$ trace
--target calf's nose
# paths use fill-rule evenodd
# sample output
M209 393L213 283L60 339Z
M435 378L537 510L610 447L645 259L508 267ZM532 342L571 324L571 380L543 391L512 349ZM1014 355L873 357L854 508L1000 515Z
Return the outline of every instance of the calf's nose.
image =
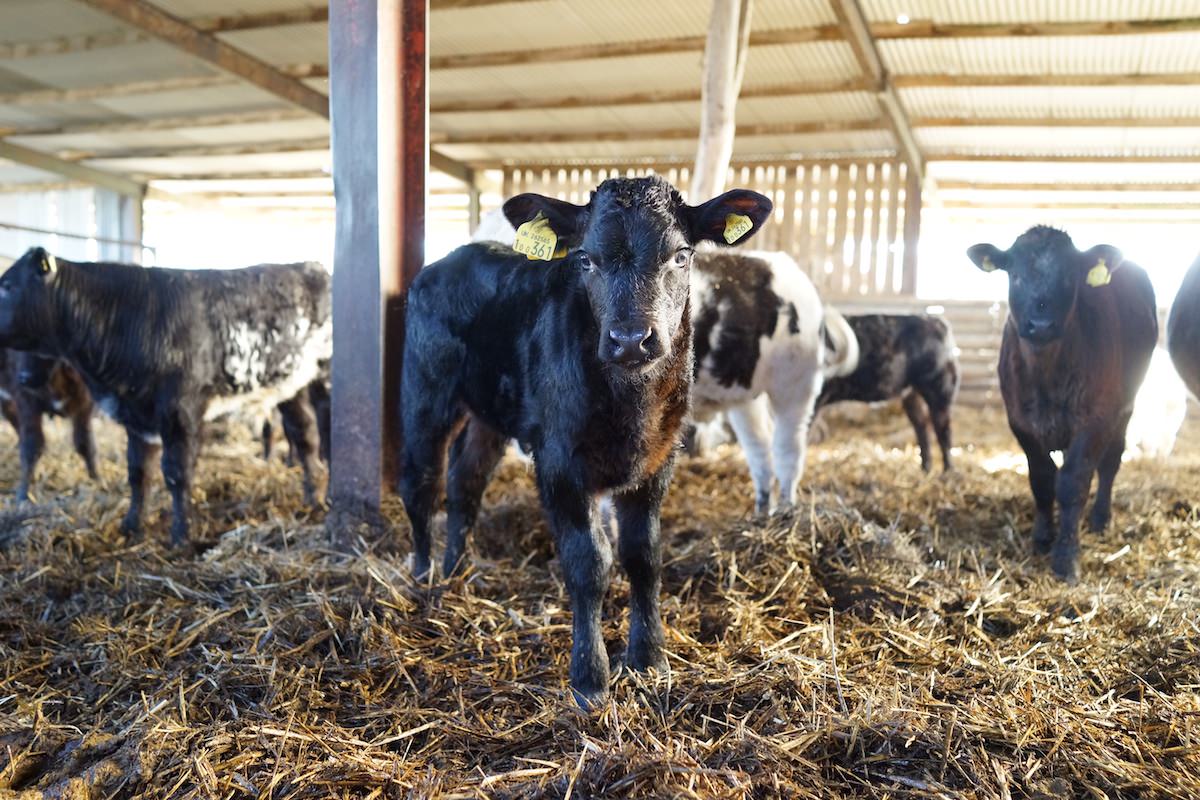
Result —
M625 362L640 359L647 355L644 345L650 339L652 331L648 325L615 326L609 329L608 336L611 341L609 360L617 362Z

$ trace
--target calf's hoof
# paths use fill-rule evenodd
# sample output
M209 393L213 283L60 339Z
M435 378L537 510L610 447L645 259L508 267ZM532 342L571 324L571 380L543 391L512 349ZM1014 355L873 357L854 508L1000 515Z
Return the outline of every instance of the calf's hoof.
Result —
M1100 533L1106 530L1111 520L1111 511L1093 508L1088 521L1089 531L1093 533Z
M183 550L189 546L189 529L187 525L172 524L169 541L169 548L173 550Z
M1064 553L1055 553L1052 559L1051 566L1054 575L1064 582L1070 585L1074 585L1078 583L1079 579L1079 574L1078 559L1077 555Z
M601 688L583 688L572 685L571 690L573 698L580 709L586 712L593 712L603 707L607 701L608 697L607 685Z
M127 515L122 521L119 527L119 533L128 541L132 543L140 542L142 538L142 530L140 520Z
M431 563L428 556L422 557L414 553L412 557L412 573L414 580L420 583L424 583L429 580L431 569Z
M1038 555L1046 555L1051 551L1054 540L1054 533L1051 524L1040 520L1035 523L1032 535L1034 553Z
M756 493L755 498L755 514L759 516L766 516L770 511L770 506L771 502L770 493Z

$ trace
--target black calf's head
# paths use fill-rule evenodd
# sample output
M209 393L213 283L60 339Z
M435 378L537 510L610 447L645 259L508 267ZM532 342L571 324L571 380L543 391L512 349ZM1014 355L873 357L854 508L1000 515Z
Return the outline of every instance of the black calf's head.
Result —
M53 256L41 248L32 248L0 275L0 346L25 350L38 349L52 333L50 329L50 286L56 277L57 263Z
M1078 252L1067 233L1045 226L1037 226L1018 237L1006 252L990 244L977 244L968 249L969 258L983 271L1005 270L1009 276L1009 306L1020 336L1037 346L1058 340L1070 323L1079 291L1107 283L1111 272L1117 268L1122 259L1120 251L1110 245L1098 245L1085 252Z
M668 353L687 309L693 246L704 239L725 245L746 241L765 221L773 208L770 199L749 190L733 190L698 206L687 205L669 183L657 177L608 179L593 192L588 205L581 206L534 194L517 195L504 204L504 213L515 228L542 216L568 251L569 267L580 270L600 336L598 356L603 361L635 371L645 370Z

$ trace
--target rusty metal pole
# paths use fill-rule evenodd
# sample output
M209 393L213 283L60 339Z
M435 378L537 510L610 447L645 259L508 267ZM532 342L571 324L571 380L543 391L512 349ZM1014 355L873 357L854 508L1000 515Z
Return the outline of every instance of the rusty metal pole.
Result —
M375 0L331 0L329 33L333 179L336 205L336 233L333 280L333 325L331 464L327 526L334 540L348 543L363 524L375 528L379 519L383 406L383 286L380 269L378 185L377 180L377 5Z
M399 383L404 341L404 302L406 290L424 264L426 177L428 173L427 85L428 63L427 40L428 0L394 0L380 12L380 172L382 267L386 297L384 354L384 403L383 458L385 486L394 491L399 473L399 457L401 444Z

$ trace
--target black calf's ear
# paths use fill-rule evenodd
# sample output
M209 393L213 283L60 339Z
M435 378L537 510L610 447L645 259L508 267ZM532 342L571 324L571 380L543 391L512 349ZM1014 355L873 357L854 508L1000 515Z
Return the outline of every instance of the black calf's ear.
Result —
M685 207L685 212L691 231L692 243L704 240L711 241L721 245L731 245L743 243L756 233L769 217L773 209L772 201L759 193L742 189L734 189L699 205Z
M565 239L576 242L586 223L587 207L532 193L525 193L510 198L503 204L503 212L510 223L515 228L532 221L540 215L547 220L555 235L561 240Z
M985 272L991 272L1000 269L1005 271L1008 267L1008 254L989 243L981 243L971 246L967 251L967 255L978 268Z
M1120 250L1110 245L1098 245L1081 254L1080 266L1086 275L1085 279L1088 285L1095 287L1106 285L1111 281L1112 274L1119 266L1123 260L1123 256Z

